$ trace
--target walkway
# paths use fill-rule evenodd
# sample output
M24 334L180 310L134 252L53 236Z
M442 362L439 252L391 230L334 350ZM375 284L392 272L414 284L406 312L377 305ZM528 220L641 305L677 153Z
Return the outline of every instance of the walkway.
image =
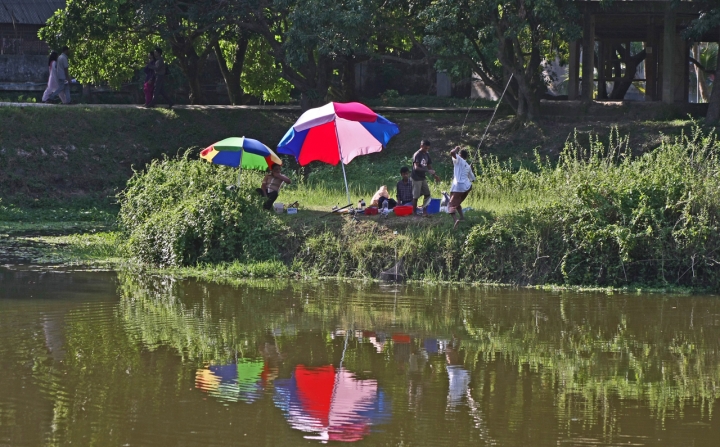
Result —
M375 111L381 113L455 113L492 114L493 108L482 108L438 107L399 107L377 106L371 108ZM183 110L256 110L278 112L288 112L297 113L302 110L299 106L285 105L241 105L237 106L229 105L175 105L172 109ZM79 106L89 108L143 109L143 106L134 104L89 104L75 103L74 106ZM64 107L63 105L57 104L29 103L21 102L0 102L0 107ZM162 104L157 108L165 108Z

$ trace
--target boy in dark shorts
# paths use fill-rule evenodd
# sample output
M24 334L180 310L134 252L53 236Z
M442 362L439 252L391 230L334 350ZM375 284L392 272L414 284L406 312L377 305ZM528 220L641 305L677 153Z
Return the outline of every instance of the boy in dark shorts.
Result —
M417 204L420 197L424 196L423 207L423 215L428 218L427 207L430 201L431 193L426 178L426 174L432 175L436 181L440 180L432 168L431 159L429 155L431 141L423 139L420 144L420 148L413 156L413 168L411 177L413 182L413 213L417 214Z
M283 183L289 184L291 183L291 179L281 173L281 166L275 163L272 167L270 172L264 177L260 188L256 189L257 192L267 199L263 204L263 208L267 210L271 210L275 201L278 199L279 191Z

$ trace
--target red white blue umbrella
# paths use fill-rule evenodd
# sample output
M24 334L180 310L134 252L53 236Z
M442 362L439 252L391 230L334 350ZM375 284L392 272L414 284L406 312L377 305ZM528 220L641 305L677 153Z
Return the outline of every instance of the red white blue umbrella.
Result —
M281 154L293 155L302 167L313 161L320 161L333 165L342 162L344 179L349 203L350 198L344 166L356 157L381 151L388 143L391 137L399 133L398 126L362 104L356 102L342 103L331 102L324 106L306 111L288 131L279 144L277 152Z

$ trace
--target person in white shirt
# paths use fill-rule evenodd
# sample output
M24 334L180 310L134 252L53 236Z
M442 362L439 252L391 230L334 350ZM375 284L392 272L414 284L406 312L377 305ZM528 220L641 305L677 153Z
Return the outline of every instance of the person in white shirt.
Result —
M467 162L468 153L467 150L462 150L457 145L450 153L454 166L454 175L451 187L451 191L450 200L448 206L448 212L453 217L454 223L454 228L456 228L460 221L464 220L462 208L462 204L472 188L472 182L476 178L470 166Z

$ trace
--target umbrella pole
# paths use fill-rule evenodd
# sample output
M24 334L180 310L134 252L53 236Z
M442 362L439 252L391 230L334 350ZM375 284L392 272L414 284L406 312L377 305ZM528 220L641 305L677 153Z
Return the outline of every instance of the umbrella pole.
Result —
M242 169L242 157L243 153L241 150L240 155L240 161L238 167L238 172L237 183L238 189L240 186L241 175Z
M348 205L351 205L352 203L350 196L348 184L346 175L345 166L343 159L342 150L341 152L339 137L337 133L337 125L335 125L336 141L337 139L338 150L343 173L344 180L346 191L347 198L348 202Z

